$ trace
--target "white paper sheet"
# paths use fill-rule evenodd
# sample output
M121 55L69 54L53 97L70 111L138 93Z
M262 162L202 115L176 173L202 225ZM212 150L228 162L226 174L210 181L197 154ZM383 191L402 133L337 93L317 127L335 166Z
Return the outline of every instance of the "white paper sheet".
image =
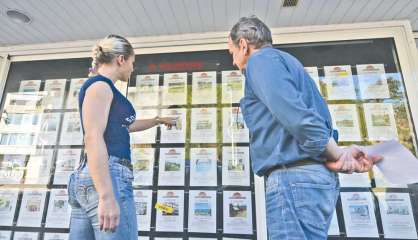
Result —
M158 186L183 186L185 182L185 148L160 148L159 172L158 179Z
M155 155L155 148L133 148L131 155L133 168L134 180L133 184L141 186L148 186L153 184L153 174Z
M173 105L185 105L187 102L187 73L166 73L168 74L164 74L164 82L162 98L162 105L168 106Z
M51 170L53 158L53 149L40 149L33 155L31 155L27 164L27 169L31 170L26 172L25 181L26 184L48 184L51 176Z
M46 189L30 189L24 190L18 219L17 224L18 226L35 227L40 227L43 214L44 207L46 194Z
M134 104L134 106L157 106L159 103L159 74L153 74L151 75L137 75L136 80L136 94Z
M68 240L69 235L67 234L69 233L48 233L47 231L44 235L44 240Z
M24 174L25 166L25 161L26 155L2 155L2 160L0 155L0 184L17 184L21 183Z
M249 160L249 151L248 147L223 147L222 159L222 185L250 186L250 182L249 167L250 169Z
M36 150L35 140L37 136L33 134L9 134L5 133L1 134L0 132L0 153L3 154L33 154L37 151Z
M155 143L157 131L158 126L154 126L154 127L147 129L143 131L133 132L130 133L130 143L133 144L138 144ZM139 120L147 119L151 119L157 116L158 114L158 110L156 109L139 109L141 110L136 110L136 119Z
M191 115L191 143L216 143L217 123L217 108L192 108Z
M211 71L213 72L194 72L192 75L193 79L192 84L192 104L215 104L216 102L217 97L216 92L217 88L216 79L216 71Z
M1 132L16 133L26 133L30 132L34 133L39 132L40 127L41 129L40 119L42 115L41 113L8 113L6 109L3 113L2 117L2 121L0 121L0 126Z
M11 233L13 232L9 231L2 231L4 230L0 231L0 239L3 240L10 240L11 238Z
M45 81L45 85L44 90L45 91L47 95L43 103L44 107L47 109L61 109L63 105L66 82L66 79L51 79Z
M138 228L139 231L150 231L151 222L152 200L152 190L134 190L134 197L136 209L136 213Z
M252 226L253 228L252 220L252 216L251 191L224 191L223 196L223 205L224 233L241 234L252 234Z
M398 135L393 106L391 103L367 103L363 104L368 135L368 139L371 141L383 141L387 140L398 139Z
M39 233L37 232L16 232L15 231L13 240L38 240L38 237Z
M238 103L243 96L244 92L245 77L242 75L240 71L236 70L232 71L222 71L222 103Z
M343 187L371 187L371 183L368 172L364 172L366 173L354 173L350 174L338 173L338 175L340 182L340 186Z
M211 191L189 190L189 206L188 231L193 232L216 233L216 210L217 212L216 203L216 191Z
M81 153L81 149L59 149L57 155L55 171L53 184L67 184L70 175L77 167L80 161Z
M68 228L70 224L71 209L68 203L68 196L67 189L51 189L50 195L47 215L46 220L46 227L51 228Z
M379 202L381 216L385 240L386 238L395 239L417 239L417 232L415 226L414 218L410 200L409 193L398 193L380 192L376 192Z
M379 236L374 211L374 207L373 200L372 196L370 192L341 192L340 194L342 203L345 226L347 234L347 237L360 237L367 238L365 237L375 238Z
M78 100L79 92L82 86L87 79L85 78L78 78L74 79L71 79L70 82L70 88L67 96L66 103L66 108L69 109L78 109Z
M64 115L61 133L60 141L60 145L81 145L83 141L83 134L80 120L80 116L78 112L66 112Z
M7 93L3 111L7 111L7 113L34 113L43 111L44 109L43 103L47 100L47 96L45 92L20 93L12 92L14 93Z
M375 165L373 167L373 176L375 181L376 187L389 188L408 188L408 185L406 184L397 184L389 182L383 174L381 170Z
M163 212L157 209L156 218L156 231L180 232L184 231L183 225L184 207L184 190L158 190L157 196L157 202L165 206L168 206L174 209L172 213Z
M57 141L58 134L58 130L61 122L61 118L62 114L60 113L44 113L40 116L41 126L40 131L38 137L38 142L37 144L41 146L44 145L55 145Z
M19 92L38 92L40 90L41 80L22 80L20 83Z
M190 148L190 186L217 186L217 159L216 148Z
M12 226L15 212L16 206L19 190L17 189L0 189L0 226Z
M362 64L360 65L356 65L359 83L360 90L360 94L362 97L362 99L373 99L390 98L389 89L385 72L384 64Z
M356 105L354 104L329 104L328 107L332 117L333 127L338 130L339 136L339 141L360 141L362 140L361 136L360 127Z
M365 147L365 151L369 154L375 155L379 155L383 156L383 160L379 161L376 165L380 170L388 181L392 183L399 184L410 184L418 182L418 176L417 172L418 166L418 160L410 151L397 141L393 140L382 143Z
M351 69L351 65L342 65L340 66L324 66L325 77L324 80L326 84L328 100L356 99L356 95L354 85Z
M186 109L163 109L161 112L161 116L164 117L168 117L179 118L179 119L176 126L172 126L171 130L167 126L162 126L160 127L161 131L161 143L183 143L185 142L186 134Z
M242 115L241 109L238 107L233 107L231 108L223 108L223 117L222 115L223 123L223 143L249 143L249 132Z

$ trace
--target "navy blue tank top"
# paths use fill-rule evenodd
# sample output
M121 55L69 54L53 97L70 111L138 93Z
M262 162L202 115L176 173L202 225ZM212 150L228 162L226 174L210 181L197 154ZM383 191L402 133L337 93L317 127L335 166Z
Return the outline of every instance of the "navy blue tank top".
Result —
M113 98L111 104L106 128L104 134L104 139L107 149L109 155L115 156L120 158L131 159L130 140L128 126L135 121L136 117L135 109L125 96L124 96L116 88L111 80L101 75L97 75L88 79L81 88L79 94L79 109L81 121L81 125L84 133L84 128L82 120L82 108L86 90L94 83L98 81L106 82L110 87L113 93Z

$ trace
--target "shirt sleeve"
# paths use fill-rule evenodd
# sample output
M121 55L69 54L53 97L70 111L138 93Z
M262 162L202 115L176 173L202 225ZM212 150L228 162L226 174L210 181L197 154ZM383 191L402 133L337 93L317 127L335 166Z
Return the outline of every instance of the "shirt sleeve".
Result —
M297 82L302 80L292 75L278 56L270 57L259 55L254 58L250 58L247 67L247 74L249 83L255 94L269 110L272 114L296 140L299 144L300 149L313 158L319 157L325 150L333 131L328 126L325 119L314 109L307 107L302 98L302 93L297 87Z

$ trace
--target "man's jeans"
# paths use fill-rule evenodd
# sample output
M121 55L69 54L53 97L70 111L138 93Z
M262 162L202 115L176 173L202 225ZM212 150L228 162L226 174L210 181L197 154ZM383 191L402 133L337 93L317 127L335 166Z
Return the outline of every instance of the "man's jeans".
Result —
M269 240L300 240L305 239L309 240L326 239L328 230L339 193L339 184L337 174L328 170L323 164L312 164L273 171L267 179L266 190L266 199L267 221Z
M114 194L120 209L120 222L115 233L100 231L98 217L98 196L88 169L86 162L82 162L77 170L71 174L68 185L69 204L72 206L69 240L95 240L137 240L138 236L135 206L132 183L133 179L133 173L129 168L118 163L118 158L110 155L109 162L109 168Z

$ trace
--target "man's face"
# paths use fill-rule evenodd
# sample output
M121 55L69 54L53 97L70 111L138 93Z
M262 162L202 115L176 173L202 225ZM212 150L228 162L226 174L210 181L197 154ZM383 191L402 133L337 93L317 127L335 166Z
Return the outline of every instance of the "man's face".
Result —
M228 38L228 46L229 52L232 56L233 60L233 64L238 67L241 71L245 69L249 56L248 51L248 47L247 43L244 39L240 39L239 44L238 46L233 43L231 39L232 38Z

